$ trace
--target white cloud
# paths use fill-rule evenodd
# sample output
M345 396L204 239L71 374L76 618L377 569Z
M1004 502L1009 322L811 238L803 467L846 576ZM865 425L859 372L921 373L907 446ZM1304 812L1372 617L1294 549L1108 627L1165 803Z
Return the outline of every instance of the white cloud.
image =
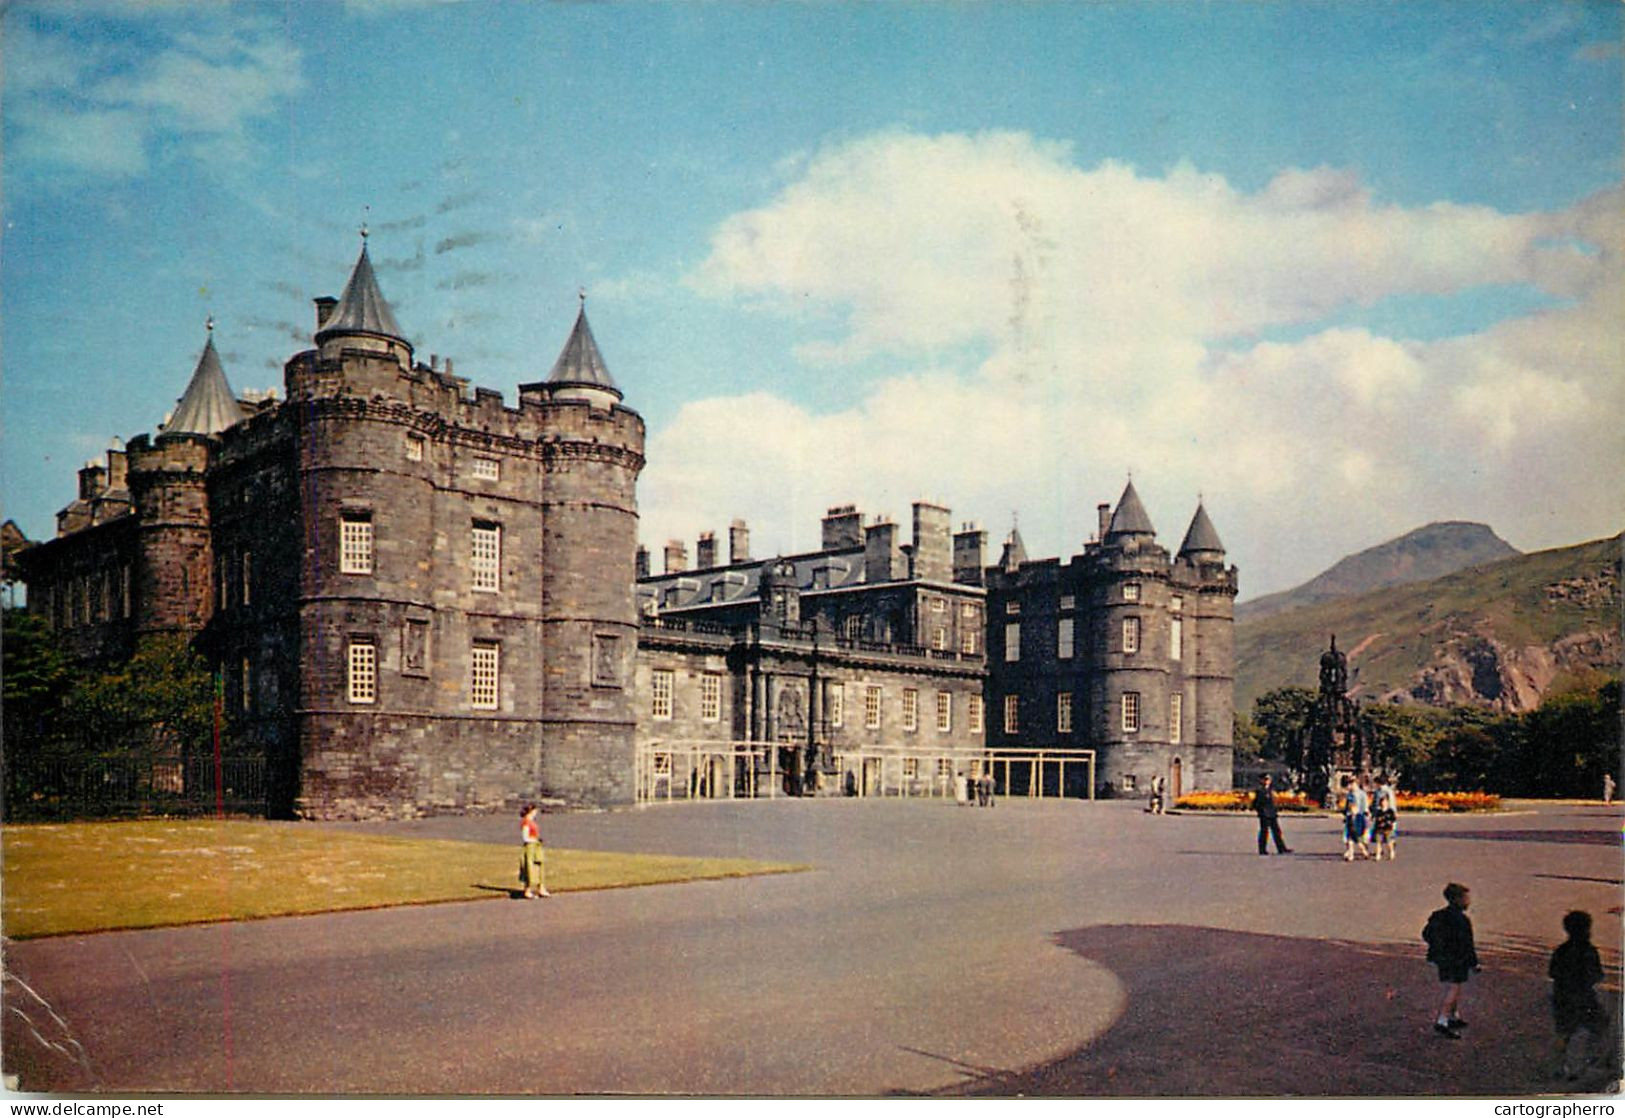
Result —
M824 505L847 500L904 518L914 497L940 498L1002 535L1015 508L1032 551L1072 553L1091 528L1095 500L1115 499L1130 468L1167 545L1176 546L1201 491L1252 594L1307 577L1346 553L1439 517L1483 518L1522 546L1545 546L1618 530L1621 513L1621 329L1618 319L1620 192L1608 193L1562 214L1511 214L1445 202L1410 209L1378 203L1351 172L1329 168L1284 171L1255 194L1187 166L1156 178L1116 164L1077 168L1067 149L1018 134L927 136L890 133L831 148L789 168L797 176L766 204L723 221L691 283L703 291L783 315L801 360L827 365L868 358L896 369L838 412L824 415L764 394L693 402L653 435L641 501L650 542L750 517L768 549L813 546ZM1316 326L1335 313L1402 294L1454 295L1505 283L1536 285L1575 304L1503 322L1484 332L1436 341L1383 337L1364 329ZM1258 342L1258 333L1282 326L1310 332L1297 342Z
M166 30L161 20L148 28L148 35L111 37L87 47L74 38L19 19L8 25L6 91L16 126L16 153L38 166L99 174L134 175L147 170L149 153L158 137L178 137L194 158L243 158L251 149L244 141L249 122L275 114L304 85L300 51L288 43L275 25L211 11L212 18L190 17L182 30ZM108 14L129 18L141 13L126 7Z

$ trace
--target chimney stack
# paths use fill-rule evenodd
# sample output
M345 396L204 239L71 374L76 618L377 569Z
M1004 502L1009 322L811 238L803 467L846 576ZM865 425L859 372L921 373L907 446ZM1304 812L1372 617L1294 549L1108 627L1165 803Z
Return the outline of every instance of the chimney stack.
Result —
M864 532L861 514L854 505L845 505L830 508L822 521L822 548L827 551L852 549L864 546Z
M664 550L664 570L665 574L681 573L687 569L687 554L685 545L679 540L669 540L666 544Z
M865 555L864 580L871 583L890 581L902 577L900 549L898 545L896 524L888 520L877 520L877 522L868 526L865 533Z
M953 538L953 581L958 584L981 586L984 579L986 532L980 529L973 523L966 523Z
M950 510L946 507L924 502L915 502L912 507L913 518L912 553L912 577L919 580L946 583L953 581L953 549Z
M731 522L729 533L729 564L735 564L749 561L750 557L749 540L749 530L744 519L736 519Z
M714 532L707 531L700 534L697 544L696 555L696 569L703 570L717 566L717 542Z
M1097 505L1098 529L1097 541L1104 541L1108 533L1111 520L1111 507L1109 503L1101 503Z
M642 579L650 576L650 555L648 549L641 544L636 548L635 561L635 578Z

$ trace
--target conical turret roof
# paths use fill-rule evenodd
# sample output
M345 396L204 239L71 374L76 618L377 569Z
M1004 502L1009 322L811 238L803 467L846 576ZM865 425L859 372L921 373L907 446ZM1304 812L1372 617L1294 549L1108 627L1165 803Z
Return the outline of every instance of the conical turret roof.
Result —
M407 341L379 287L364 240L360 254L340 300L315 336L317 343L329 336L340 334L369 334Z
M162 429L161 434L186 434L215 435L240 421L245 415L226 378L212 339L212 326L205 347L192 377L172 416Z
M1127 484L1111 519L1107 533L1108 537L1126 535L1155 535L1154 527L1130 480Z
M1199 502L1198 507L1191 521L1179 551L1180 555L1202 551L1223 553L1225 549L1202 503Z
M620 398L621 394L610 373L594 338L586 317L584 299L570 336L552 368L547 383L554 386L583 385L605 390Z
M999 563L1000 567L1008 571L1014 571L1028 560L1027 552L1018 529L1014 525L1004 545Z

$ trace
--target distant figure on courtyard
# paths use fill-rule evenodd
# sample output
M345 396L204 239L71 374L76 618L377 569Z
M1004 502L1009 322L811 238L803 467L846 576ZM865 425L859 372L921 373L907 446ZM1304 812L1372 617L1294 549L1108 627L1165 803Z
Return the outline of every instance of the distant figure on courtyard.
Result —
M543 846L536 818L538 806L528 802L521 810L521 827L522 849L520 868L520 879L524 887L523 896L529 899L552 896L545 887L544 873Z
M1466 913L1470 903L1470 890L1464 885L1450 882L1443 891L1447 905L1431 913L1421 935L1428 946L1427 961L1437 966L1440 982L1445 988L1434 1026L1435 1034L1451 1039L1460 1039L1459 1030L1468 1023L1459 1015L1462 990L1471 972L1481 970L1476 953L1472 925Z
M1612 1049L1606 1043L1609 1019L1596 994L1595 986L1604 979L1599 953L1591 941L1592 918L1588 912L1578 910L1567 913L1562 922L1569 939L1554 950L1549 965L1549 976L1552 980L1552 1007L1557 1037L1551 1070L1553 1074L1573 1079L1579 1076L1579 1066L1570 1063L1571 1040L1578 1031L1587 1033L1586 1055L1593 1063Z
M1378 778L1376 791L1372 803L1371 837L1376 859L1382 860L1385 845L1391 862L1396 856L1395 836L1397 829L1397 796L1390 777L1385 773Z
M1361 783L1351 776L1345 775L1341 781L1342 792L1341 799L1344 823L1345 850L1343 855L1344 861L1354 861L1356 847L1361 858L1370 858L1370 852L1366 844L1366 835L1369 828L1369 798Z
M1152 814L1162 814L1165 809L1165 793L1166 785L1165 778L1159 774L1152 778L1148 809Z
M1278 812L1270 775L1265 774L1260 777L1260 785L1254 797L1253 808L1258 817L1259 823L1257 842L1259 855L1268 855L1267 839L1272 834L1277 853L1284 854L1293 853L1285 844L1278 824Z
M1603 780L1603 800L1606 805L1612 805L1614 793L1616 787L1614 778L1612 774L1605 773Z
M995 805L995 784L991 771L985 771L980 778L978 786L979 804L982 806L991 807Z

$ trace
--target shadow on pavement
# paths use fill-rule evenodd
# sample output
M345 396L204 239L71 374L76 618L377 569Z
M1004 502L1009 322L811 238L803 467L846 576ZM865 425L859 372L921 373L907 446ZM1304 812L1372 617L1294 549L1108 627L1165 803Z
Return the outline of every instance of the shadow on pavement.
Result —
M1412 829L1405 832L1403 838L1410 840L1471 840L1611 846L1621 845L1621 835L1617 832L1574 830L1471 830L1429 831Z
M1111 970L1128 991L1127 1009L1111 1028L1087 1046L1046 1064L1016 1072L967 1068L967 1080L942 1094L982 1096L1139 1096L1143 1097L1520 1095L1602 1089L1603 1081L1563 1084L1544 1078L1540 1067L1552 1040L1545 965L1551 945L1519 942L1479 951L1486 969L1470 981L1462 1010L1471 1023L1461 1041L1436 1037L1431 1028L1440 988L1420 940L1414 945L1313 940L1181 925L1110 925L1061 931L1055 943Z

